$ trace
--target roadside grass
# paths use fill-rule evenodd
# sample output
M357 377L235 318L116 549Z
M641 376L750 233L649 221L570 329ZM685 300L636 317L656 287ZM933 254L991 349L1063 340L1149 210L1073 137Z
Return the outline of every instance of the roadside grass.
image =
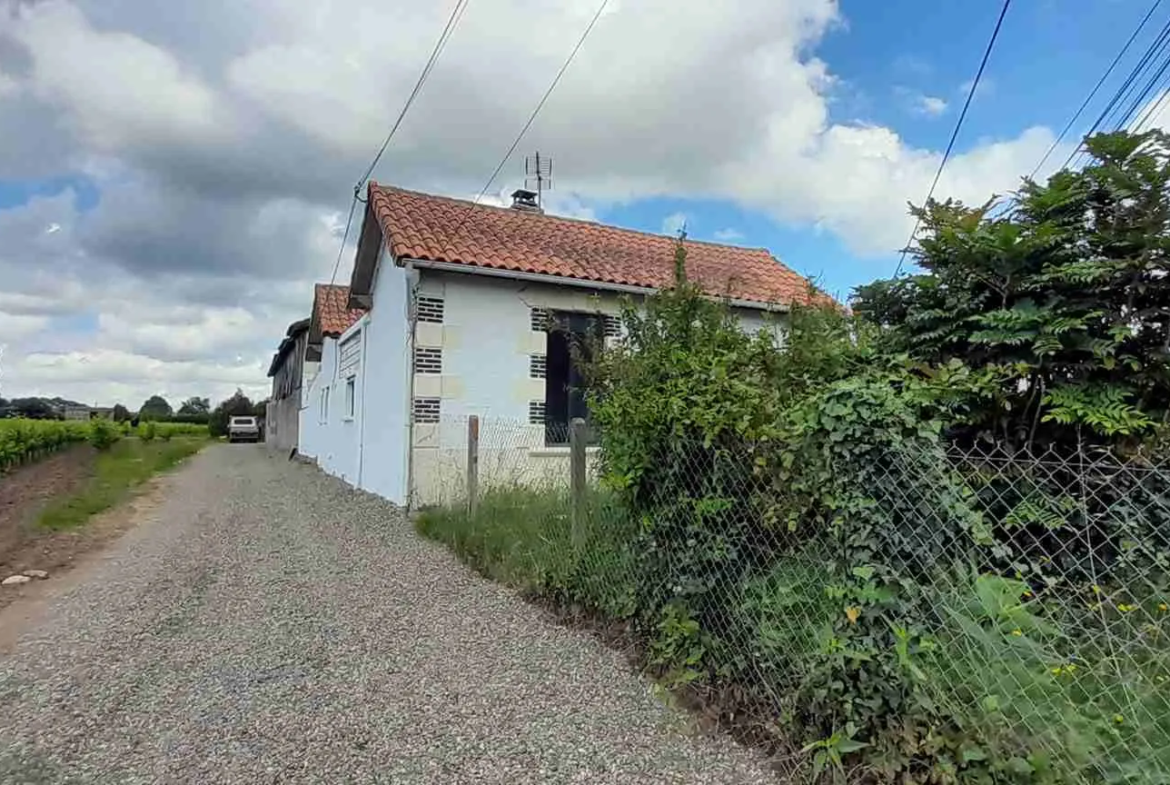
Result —
M639 580L639 560L633 544L637 541L639 524L621 511L611 493L594 490L589 494L578 531L574 532L571 523L571 506L568 489L554 488L537 490L517 486L488 489L481 497L476 517L471 518L463 507L441 507L424 510L416 520L416 529L422 535L447 545L459 558L486 577L531 593L598 612L611 619L628 619L633 612Z
M109 509L130 496L135 489L155 474L170 469L208 444L210 440L202 438L176 438L166 441L146 441L139 439L121 439L108 450L97 456L94 475L76 494L53 500L42 512L38 520L40 526L50 530L64 530L84 524L91 516Z

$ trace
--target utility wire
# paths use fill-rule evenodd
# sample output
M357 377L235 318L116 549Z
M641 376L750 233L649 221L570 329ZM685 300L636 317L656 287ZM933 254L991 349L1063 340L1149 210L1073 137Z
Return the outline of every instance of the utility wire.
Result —
M373 160L356 186L358 190L369 178L387 148L421 89L429 74L458 23L466 7L469 0L458 0L442 32L434 46L432 52L402 110Z
M1090 93L1084 100L1045 153L1043 157L1029 175L1029 179L1034 178L1043 165L1058 146L1084 111L1123 57L1162 1L1163 0L1154 0L1154 2L1124 45L1097 82Z
M1135 83L1147 69L1152 61L1165 49L1170 40L1170 21L1166 22L1153 42L1149 45L1141 58L1101 112L1084 136L1089 138L1106 124L1113 115L1116 108L1131 92ZM1069 154L1061 168L1068 168L1075 158L1080 162L1085 156L1084 147L1083 142Z
M1148 121L1152 122L1159 114L1160 110L1170 94L1170 74L1168 74L1159 85L1157 90L1158 96L1157 100L1149 106L1145 110L1134 126L1135 132L1141 132Z
M924 205L929 203L951 153L985 69L1001 28L1003 22L1012 0L1005 0L995 26L980 63L978 70L969 90L961 112L928 192ZM910 245L913 241L920 224L920 219L916 218L914 226L905 247L901 251L900 259L894 274L895 279L900 272Z
M1115 131L1126 127L1140 106L1148 102L1149 98L1153 93L1157 84L1170 68L1170 56L1164 58L1160 67L1149 80L1144 88L1135 97L1128 108L1115 125Z
M473 202L477 205L489 189L531 126L579 51L607 6L610 0L602 0L592 18L539 102L487 181Z
M330 281L330 286L334 284L352 225L356 206L360 199L360 193L363 186L369 179L421 90L430 73L458 24L470 0L458 0L455 5L440 35L433 46L431 53L414 86L395 121L375 156L353 189L353 195L340 247Z

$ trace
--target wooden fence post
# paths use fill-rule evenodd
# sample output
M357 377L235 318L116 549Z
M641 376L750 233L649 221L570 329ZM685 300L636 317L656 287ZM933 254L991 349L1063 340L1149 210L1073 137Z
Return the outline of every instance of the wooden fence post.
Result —
M585 503L586 487L586 446L587 436L585 419L575 417L570 424L570 481L571 503L571 537L575 548L579 545L580 536L585 524L586 507Z
M479 452L479 419L477 415L470 415L468 422L467 478L467 509L469 517L474 518L477 512L478 498L478 474Z

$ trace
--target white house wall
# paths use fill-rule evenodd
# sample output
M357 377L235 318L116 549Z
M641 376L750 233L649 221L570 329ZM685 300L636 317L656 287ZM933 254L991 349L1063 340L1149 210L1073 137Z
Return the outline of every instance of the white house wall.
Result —
M533 329L532 308L620 315L623 299L620 294L577 287L536 284L503 278L422 270L417 287L418 296L442 301L443 323L418 322L415 331L416 347L421 350L438 349L441 353L441 373L415 373L413 398L439 401L439 423L420 422L416 411L412 458L413 502L424 505L451 501L464 493L466 470L467 420L471 414L480 417L479 486L518 483L568 482L568 448L544 446L544 425L530 422L529 403L545 401L545 379L530 377L530 356L545 354L547 337L542 329ZM780 338L783 317L741 309L735 311L747 330L768 329ZM375 313L382 307L375 296Z
M363 384L361 412L364 418L361 431L363 443L360 459L361 468L358 486L404 506L407 502L407 464L409 447L410 377L409 272L398 266L384 253L377 268L373 289L373 308L366 317L366 343L359 373Z
M300 453L315 460L323 470L353 484L357 481L361 400L360 378L355 378L356 395L355 416L350 418L345 413L345 378L339 374L339 340L325 337L322 344L322 355L317 375L306 389L302 402L300 427L301 435ZM363 323L359 322L343 338L361 331ZM321 402L328 391L324 409Z
M374 284L374 308L338 339L324 338L317 376L307 385L301 412L301 454L315 459L320 468L352 485L377 494L399 504L407 503L407 448L409 433L409 369L408 272L383 258ZM354 403L352 416L347 412L346 387L349 378L354 382ZM321 402L324 389L329 388L327 415L322 423Z

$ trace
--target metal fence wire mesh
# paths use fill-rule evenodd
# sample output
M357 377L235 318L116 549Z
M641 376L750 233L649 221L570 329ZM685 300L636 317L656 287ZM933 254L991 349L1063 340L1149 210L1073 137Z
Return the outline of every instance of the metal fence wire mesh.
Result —
M833 478L844 497L827 505L776 481L777 471L752 443L671 439L633 476L615 476L601 448L588 447L586 490L570 493L570 452L540 426L486 420L480 430L480 475L474 516L469 515L465 487L422 515L420 530L447 543L483 573L626 625L641 643L646 665L667 684L702 695L719 716L767 738L773 750L796 766L829 760L839 775L868 779L946 780L979 770L991 781L1164 782L1170 780L1169 648L1170 618L1170 465L1076 451L1023 456L992 447L884 446L853 476ZM454 464L466 467L467 445L453 446Z

